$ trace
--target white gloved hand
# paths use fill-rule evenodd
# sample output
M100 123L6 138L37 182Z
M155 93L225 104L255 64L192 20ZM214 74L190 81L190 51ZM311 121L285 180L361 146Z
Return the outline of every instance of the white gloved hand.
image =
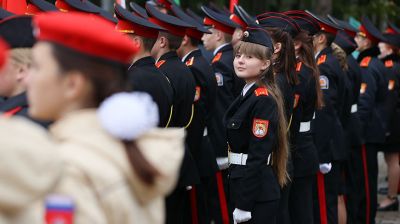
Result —
M322 163L324 164L319 164L319 169L321 173L326 174L330 172L332 168L332 164L330 163Z
M252 218L251 213L252 212L245 211L235 208L234 212L233 213L233 218L235 223L240 223L245 222L251 219Z
M220 170L224 170L228 168L229 166L229 161L227 157L219 157L217 158L216 158L219 169Z

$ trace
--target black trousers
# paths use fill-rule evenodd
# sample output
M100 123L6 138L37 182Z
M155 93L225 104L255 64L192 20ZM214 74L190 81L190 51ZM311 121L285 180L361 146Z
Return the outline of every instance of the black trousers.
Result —
M348 161L346 161L345 169L346 175L346 185L347 191L346 197L347 219L349 224L353 224L357 223L357 215L359 211L361 204L361 194L360 190L364 185L364 178L362 160L361 149L361 145L359 146L353 146L350 152Z
M321 223L320 202L320 198L318 194L319 191L324 191L325 198L326 202L325 203L327 220L329 224L338 224L338 199L340 179L340 165L336 162L332 162L332 168L329 173L324 175L324 189L318 189L318 185L316 177L313 186L313 190L314 212L314 223L318 224Z
M219 172L215 176L211 181L209 187L209 204L210 208L209 209L211 220L213 220L215 224L226 224L232 221L232 213L229 209L228 203L229 199L228 198L229 194L228 183L228 169ZM226 213L222 210L228 209ZM225 201L221 199L225 197Z
M166 197L166 224L183 224L186 222L184 221L185 215L185 205L187 205L189 199L187 190L184 188L176 188L171 194Z
M282 224L291 224L291 221L289 211L289 197L292 185L292 182L289 182L288 184L281 189L281 197L279 201L279 206L277 219L277 223Z
M316 175L309 175L311 176L299 177L294 177L290 191L289 200L289 206L290 220L293 220L293 223L300 224L313 224L313 182Z
M249 221L240 223L241 224L274 224L278 223L277 220L277 215L279 211L279 200L275 200L273 201L263 202L259 202L255 204L253 209L251 212L252 217Z
M367 143L361 150L362 167L363 173L362 185L360 185L359 191L360 203L358 204L359 208L357 218L357 223L364 224L375 224L375 220L377 205L377 190L378 168L377 154L380 144L375 144Z

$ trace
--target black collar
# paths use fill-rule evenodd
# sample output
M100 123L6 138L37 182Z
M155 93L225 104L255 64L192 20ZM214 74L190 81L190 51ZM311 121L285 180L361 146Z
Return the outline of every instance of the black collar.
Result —
M10 97L0 104L0 111L5 112L13 109L17 107L27 107L28 105L26 93L25 92L16 96Z
M147 57L144 57L138 60L134 63L133 63L131 67L137 67L149 65L152 64L150 65L155 65L155 60L154 58L150 56L145 56Z
M178 58L178 56L176 52L177 51L170 51L164 54L160 57L159 61L162 60L166 60L174 58Z
M358 62L361 62L362 59L368 56L372 57L376 57L378 56L380 52L378 47L374 46L374 47L367 49L361 52L360 53L357 59Z

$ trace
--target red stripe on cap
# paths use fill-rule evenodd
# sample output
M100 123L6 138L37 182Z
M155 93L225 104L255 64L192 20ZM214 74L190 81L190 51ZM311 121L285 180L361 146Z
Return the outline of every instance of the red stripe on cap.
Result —
M241 26L242 29L246 29L247 28L247 24L238 16L236 14L232 14L231 13L230 20L234 22L240 26Z
M191 28L187 28L186 31L186 35L188 35L190 37L195 38L199 40L201 40L201 39L203 35L204 34L196 29Z
M212 19L213 18L207 17L205 17L204 20L204 24L208 26L212 26L212 27L225 33L232 35L234 32L235 30L236 29L225 25L224 24Z
M372 42L377 43L379 42L379 39L375 38L372 34L368 32L366 28L362 25L360 25L360 29L359 27L360 32L364 33L368 39L370 39Z
M25 12L26 15L35 15L42 12L42 10L41 10L36 6L32 4L28 4Z
M137 50L130 39L115 30L115 26L103 19L92 14L77 12L64 13L58 12L52 12L50 13L44 13L36 15L33 19L33 23L37 30L36 38L40 41L45 41L54 42L82 53L85 54L105 59L122 63L130 63L132 58Z

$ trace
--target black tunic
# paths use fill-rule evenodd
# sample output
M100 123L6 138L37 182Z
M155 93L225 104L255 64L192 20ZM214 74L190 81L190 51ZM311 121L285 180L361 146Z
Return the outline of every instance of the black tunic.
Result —
M134 91L139 91L148 93L153 99L157 104L159 111L159 127L165 127L169 120L173 97L173 90L166 76L161 73L155 66L155 61L152 57L148 56L140 59L133 63L129 69L128 72L129 79Z

